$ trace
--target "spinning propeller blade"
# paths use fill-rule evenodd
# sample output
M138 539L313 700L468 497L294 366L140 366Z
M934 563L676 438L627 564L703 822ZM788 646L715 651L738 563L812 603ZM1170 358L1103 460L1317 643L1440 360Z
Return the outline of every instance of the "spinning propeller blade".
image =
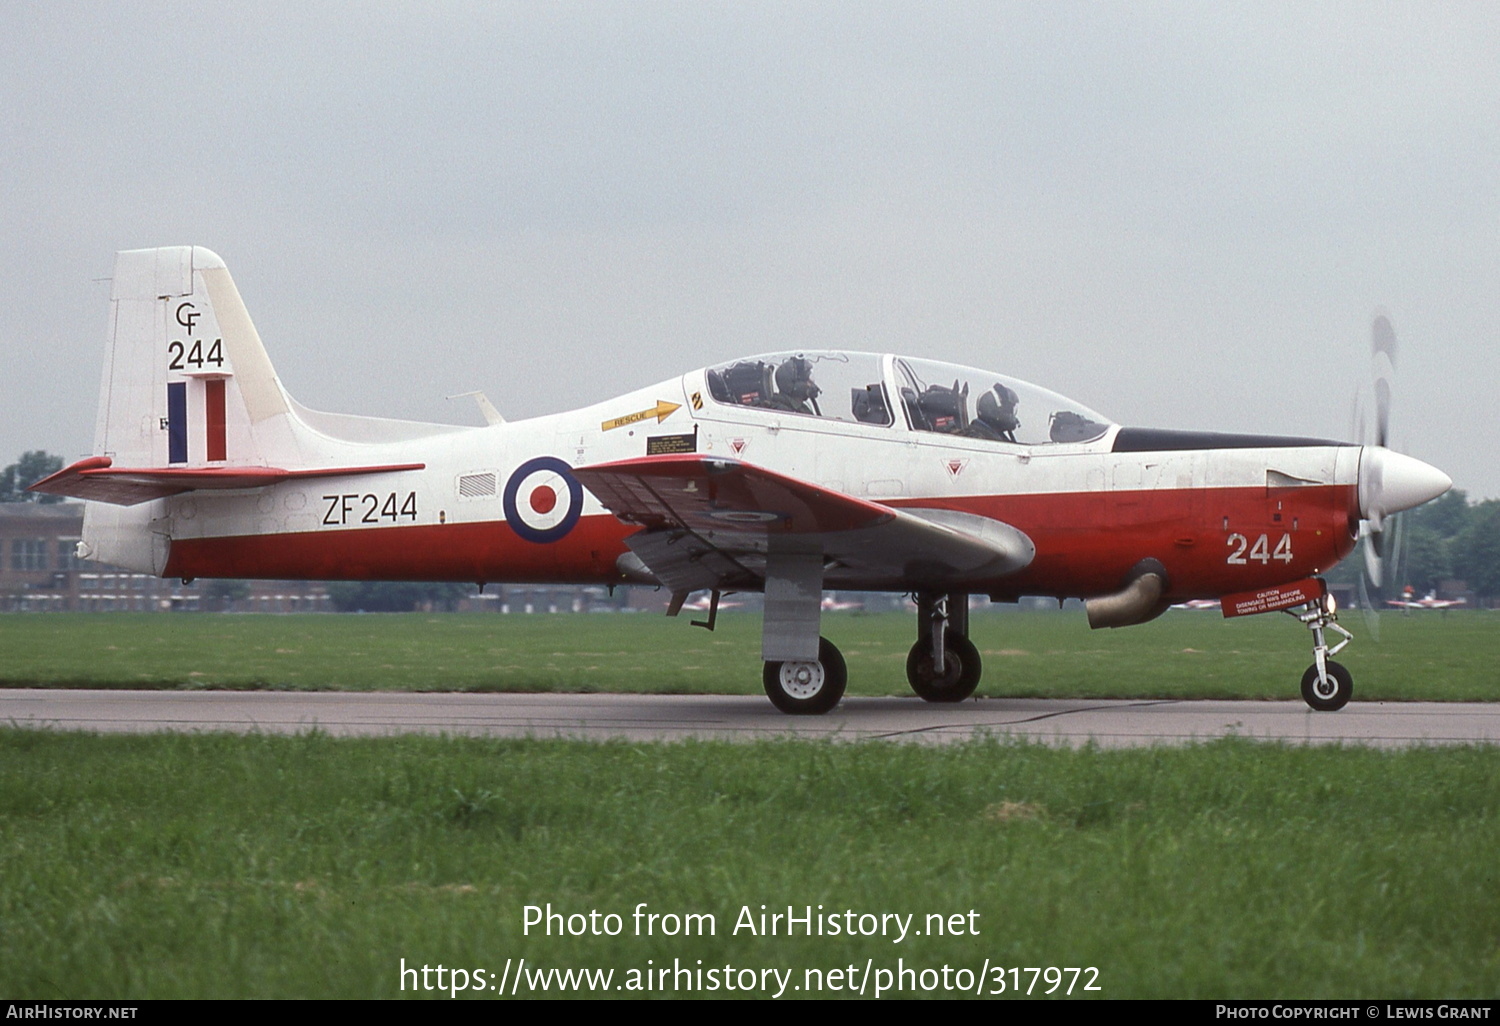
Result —
M1370 589L1367 583L1367 575L1361 574L1358 579L1358 595L1361 613L1368 633L1371 639L1378 643L1380 639L1380 622L1379 611L1372 604Z
M1363 445L1359 474L1359 499L1365 573L1360 583L1360 600L1371 635L1378 638L1378 610L1370 603L1371 591L1380 602L1382 584L1395 576L1400 536L1395 514L1440 496L1452 485L1451 479L1436 468L1390 449L1390 419L1398 345L1389 317L1379 313L1372 323L1371 343L1373 404L1367 407L1357 401L1358 441Z
M1378 314L1372 323L1372 379L1375 402L1375 421L1373 425L1372 444L1384 447L1388 447L1390 410L1398 348L1396 337L1389 318L1383 314Z

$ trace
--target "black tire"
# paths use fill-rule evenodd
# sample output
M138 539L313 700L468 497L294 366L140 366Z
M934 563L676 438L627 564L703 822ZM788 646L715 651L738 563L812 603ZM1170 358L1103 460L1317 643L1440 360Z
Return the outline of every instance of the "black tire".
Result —
M1329 680L1334 686L1332 693L1320 693L1320 681L1316 664L1311 665L1303 675L1301 683L1301 694L1307 704L1315 711L1335 711L1344 707L1352 696L1352 676L1344 666L1328 659L1325 663Z
M927 702L944 703L960 702L970 697L978 686L982 671L981 658L975 645L966 637L955 636L950 633L945 638L945 663L942 674L934 671L931 640L926 639L916 642L908 654L907 665L908 681L918 696Z
M764 664L763 682L766 693L774 705L782 712L795 715L815 715L827 713L837 705L845 693L847 682L847 670L845 661L837 647L825 638L819 638L819 659L815 662L769 661Z

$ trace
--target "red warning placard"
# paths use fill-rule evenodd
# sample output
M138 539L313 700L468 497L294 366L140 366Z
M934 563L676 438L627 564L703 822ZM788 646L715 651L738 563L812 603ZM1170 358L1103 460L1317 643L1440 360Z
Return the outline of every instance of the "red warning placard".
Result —
M1221 598L1221 607L1224 617L1233 617L1286 609L1320 599L1326 594L1326 583L1320 578L1309 578L1296 582L1256 591L1228 595Z

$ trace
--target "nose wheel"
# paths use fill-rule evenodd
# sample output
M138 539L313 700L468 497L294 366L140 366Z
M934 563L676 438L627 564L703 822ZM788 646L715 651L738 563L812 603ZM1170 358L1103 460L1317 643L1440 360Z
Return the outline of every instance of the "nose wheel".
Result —
M1324 660L1324 672L1321 676L1316 663L1308 667L1301 680L1301 693L1306 703L1315 711L1335 711L1345 706L1352 696L1352 675L1343 665L1332 660Z
M776 708L787 714L823 714L834 708L844 695L847 683L847 667L839 649L825 638L819 638L819 659L808 660L767 661L764 665L763 682L766 693Z

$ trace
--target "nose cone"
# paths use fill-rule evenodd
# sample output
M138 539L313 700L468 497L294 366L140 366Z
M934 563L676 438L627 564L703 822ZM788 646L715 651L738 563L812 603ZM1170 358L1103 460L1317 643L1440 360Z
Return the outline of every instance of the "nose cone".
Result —
M1384 516L1416 507L1445 493L1452 485L1451 477L1425 462L1378 446L1366 446L1362 450L1359 474L1359 496L1362 516L1378 523Z

